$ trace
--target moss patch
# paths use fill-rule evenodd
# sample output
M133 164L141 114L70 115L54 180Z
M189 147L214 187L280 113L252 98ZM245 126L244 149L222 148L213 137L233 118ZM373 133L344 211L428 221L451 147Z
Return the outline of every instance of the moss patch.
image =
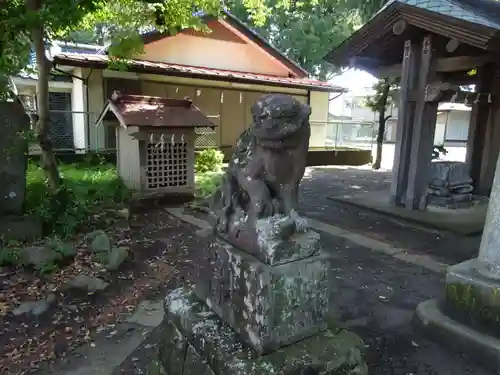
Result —
M454 283L446 285L445 294L446 299L445 308L446 312L462 321L490 334L494 331L497 336L500 336L500 289L496 288L488 289L484 288L480 289L470 284Z

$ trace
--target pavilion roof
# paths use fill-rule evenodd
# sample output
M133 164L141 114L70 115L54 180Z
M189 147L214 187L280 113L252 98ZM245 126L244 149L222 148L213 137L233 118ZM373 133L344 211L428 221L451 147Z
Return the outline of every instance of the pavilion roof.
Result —
M500 2L493 0L390 0L379 12L360 29L334 49L324 58L328 61L341 66L355 65L368 70L378 66L401 62L404 40L409 37L408 33L414 33L410 37L431 33L443 37L442 39L455 39L463 45L461 55L471 55L482 50L489 51L500 51ZM401 35L394 35L393 26L400 21L405 21L410 27Z
M389 0L383 8L378 12L382 11L393 3L399 3L413 6L460 20L500 30L500 2L493 0Z

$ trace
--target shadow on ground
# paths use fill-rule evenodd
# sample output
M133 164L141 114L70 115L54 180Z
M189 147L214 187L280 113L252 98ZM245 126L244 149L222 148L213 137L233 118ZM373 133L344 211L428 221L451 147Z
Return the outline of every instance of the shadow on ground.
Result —
M448 232L438 231L422 227L416 224L341 202L328 199L329 196L353 195L365 192L385 192L389 190L391 179L391 172L386 170L374 171L365 167L356 168L352 167L317 167L308 169L301 186L300 203L300 211L306 216L379 240L391 243L392 246L406 249L415 253L430 255L445 263L454 264L477 256L480 242L480 236L462 236Z

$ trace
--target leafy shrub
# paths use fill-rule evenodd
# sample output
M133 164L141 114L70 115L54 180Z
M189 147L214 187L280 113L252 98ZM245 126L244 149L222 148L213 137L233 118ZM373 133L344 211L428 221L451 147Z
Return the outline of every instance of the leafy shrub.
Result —
M198 173L212 172L216 172L220 171L223 163L224 155L220 150L214 149L206 149L196 154L195 168L195 172Z
M220 170L219 172L212 172L200 173L196 175L196 191L195 193L197 198L205 198L211 195L217 188L220 184L222 179L223 174Z
M109 164L101 165L90 165L83 163L66 164L59 167L62 179L62 184L58 192L54 194L48 189L42 169L36 163L30 163L27 174L27 185L25 201L25 208L28 213L39 217L43 222L45 234L56 235L64 239L74 234L77 230L88 222L89 216L98 209L106 206L125 201L128 197L128 191L117 175L115 167Z
M22 265L22 259L21 252L19 248L15 248L5 247L4 248L0 248L0 266L13 266Z

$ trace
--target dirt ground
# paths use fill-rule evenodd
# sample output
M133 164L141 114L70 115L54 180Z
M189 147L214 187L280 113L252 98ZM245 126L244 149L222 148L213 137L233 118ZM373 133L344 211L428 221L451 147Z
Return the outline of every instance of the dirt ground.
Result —
M132 247L133 257L119 272L107 273L89 261L88 252L84 243L77 244L78 252L77 261L45 279L22 271L1 270L0 304L0 375L34 373L39 367L43 374L57 374L51 368L61 362L73 364L75 351L81 346L96 347L102 339L107 340L121 334L116 327L144 299L161 299L169 289L193 281L195 265L204 252L206 240L196 234L196 228L171 216L162 207L155 207L148 212L133 216L129 228L120 228L111 234L116 242ZM336 260L337 283L331 287L339 318L364 339L366 346L366 356L372 375L442 375L489 374L464 357L422 337L412 326L411 319L418 303L431 298L439 297L443 289L443 275L428 270L373 251L340 238L322 233L322 245ZM390 172L376 172L355 168L313 168L308 170L301 187L301 212L307 216L405 249L412 253L427 254L438 260L451 264L477 256L480 237L462 237L452 234L421 228L368 211L327 199L330 195L339 195L354 191L374 191L387 189L390 182ZM159 330L152 330L142 343L113 374L144 374L154 353ZM83 270L101 278L111 284L102 292L92 294L63 291L59 288L69 277ZM39 298L51 291L55 292L56 300L45 313L36 318L15 316L11 312L22 300Z
M413 224L345 203L328 199L328 197L347 195L365 192L389 191L391 179L391 171L382 170L376 171L362 167L358 168L350 167L317 167L308 169L301 185L300 208L304 215L372 238L387 242L395 247L399 247L420 254L426 254L446 263L454 264L477 256L480 243L480 236L462 236L448 232L419 227Z
M183 224L160 210L135 216L130 222L130 227L112 231L107 231L117 244L130 246L132 253L132 259L124 264L119 271L110 273L105 271L97 264L91 262L88 250L83 240L76 244L78 251L75 262L46 277L37 276L31 271L1 269L0 299L3 309L0 318L0 374L4 375L32 373L71 355L74 350L82 345L95 346L95 336L106 334L110 339L117 334L116 325L133 311L141 300L164 296L168 283L174 283L177 278L181 280L188 273L182 272L191 259L186 258L188 247L197 248L197 244L179 241L178 238L188 232ZM89 293L71 289L65 291L64 284L75 275L82 272L101 279L110 284L104 291ZM43 314L36 316L25 314L15 316L14 310L21 302L38 300L49 293L55 295L55 301Z
M335 283L332 287L332 299L337 307L337 315L344 324L363 338L366 346L366 358L371 375L485 375L489 374L462 355L451 351L425 338L412 326L411 321L416 308L419 303L428 299L439 297L444 285L442 275L373 251L365 247L354 245L342 239L322 233L322 245L336 261L335 274ZM156 330L112 375L124 374L129 375L146 373L147 367L156 352L154 344L162 333ZM190 230L194 233L198 228L191 226ZM197 250L189 249L190 256Z

